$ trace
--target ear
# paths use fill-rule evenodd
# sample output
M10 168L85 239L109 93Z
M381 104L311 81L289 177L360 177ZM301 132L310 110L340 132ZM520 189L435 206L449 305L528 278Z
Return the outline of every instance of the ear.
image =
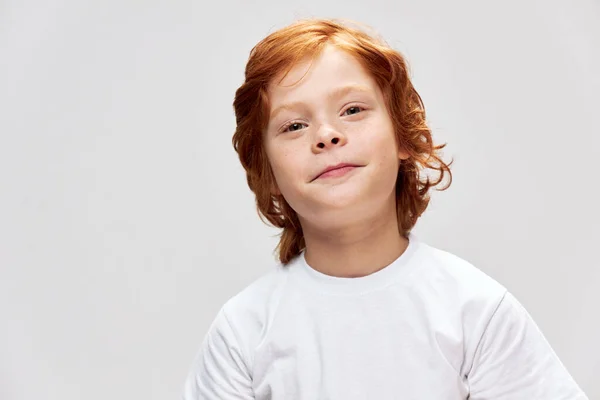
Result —
M273 181L270 192L272 194L270 195L280 196L281 194L281 193L277 184L274 180Z
M410 156L405 150L400 150L398 153L398 158L401 160L405 160L411 157Z

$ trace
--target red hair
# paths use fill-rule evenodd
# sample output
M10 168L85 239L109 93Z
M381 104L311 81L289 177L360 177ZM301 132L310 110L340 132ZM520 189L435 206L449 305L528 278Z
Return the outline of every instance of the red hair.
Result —
M429 204L429 189L441 183L446 172L450 178L447 185L439 190L446 190L452 182L451 163L445 164L438 153L446 144L434 145L430 129L426 123L424 106L421 98L410 81L407 63L399 52L391 48L382 40L336 20L320 19L309 19L298 21L267 36L252 49L245 70L245 81L236 91L233 104L236 118L236 129L232 139L233 146L245 170L248 184L256 197L256 204L259 217L265 222L264 217L273 227L283 228L277 248L280 262L286 264L306 247L297 213L289 205L283 196L273 194L275 179L263 145L263 133L267 126L270 107L267 91L268 86L278 74L288 72L301 59L318 56L326 44L331 44L353 55L376 81L383 94L387 109L393 124L397 144L409 154L409 158L400 162L396 185L397 215L400 235L407 236ZM421 173L427 169L439 172L438 179L432 180Z

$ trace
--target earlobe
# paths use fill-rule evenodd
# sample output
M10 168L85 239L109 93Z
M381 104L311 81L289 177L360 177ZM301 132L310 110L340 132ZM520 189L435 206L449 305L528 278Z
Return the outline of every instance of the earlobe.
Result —
M270 193L275 196L280 196L281 194L281 193L276 183L273 183Z
M408 153L402 150L398 152L398 158L401 160L405 160L409 158L410 157Z
M268 181L269 183L270 189L269 191L272 196L280 196L281 194L276 180L271 170Z

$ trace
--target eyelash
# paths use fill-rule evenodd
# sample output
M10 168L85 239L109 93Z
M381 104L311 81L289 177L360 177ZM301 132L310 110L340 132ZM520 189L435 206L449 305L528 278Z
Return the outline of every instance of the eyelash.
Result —
M292 121L286 124L281 128L281 132L287 132L287 128L288 130L292 125L297 124L302 124L302 122L296 121ZM362 106L356 105L351 105L345 109L344 112L344 113L350 109L355 108L357 108L361 110L361 112L366 110L366 108Z

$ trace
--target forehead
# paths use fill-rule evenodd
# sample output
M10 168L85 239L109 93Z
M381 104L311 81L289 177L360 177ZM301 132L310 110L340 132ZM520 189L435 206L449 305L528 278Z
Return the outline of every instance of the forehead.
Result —
M276 107L282 102L305 97L309 98L313 96L320 97L324 96L333 89L348 85L354 85L364 87L375 93L377 89L377 85L371 75L360 63L356 58L347 52L331 45L327 45L320 54L313 58L306 58L295 64L289 71L286 76L284 72L277 75L269 85L268 92L272 108Z

